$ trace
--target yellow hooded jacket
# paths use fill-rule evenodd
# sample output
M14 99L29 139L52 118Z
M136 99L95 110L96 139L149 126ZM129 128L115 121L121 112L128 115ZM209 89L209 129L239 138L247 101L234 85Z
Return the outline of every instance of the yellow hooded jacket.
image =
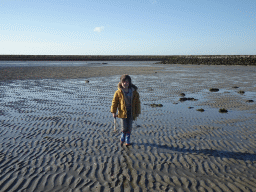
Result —
M111 112L112 113L116 113L118 108L118 115L116 115L120 118L127 118L127 113L125 101L122 89L121 90L121 85L119 82L118 86L118 90L115 93L112 101ZM141 112L141 110L139 94L137 91L137 87L133 85L132 86L132 112L133 120L135 120L137 116L138 117Z

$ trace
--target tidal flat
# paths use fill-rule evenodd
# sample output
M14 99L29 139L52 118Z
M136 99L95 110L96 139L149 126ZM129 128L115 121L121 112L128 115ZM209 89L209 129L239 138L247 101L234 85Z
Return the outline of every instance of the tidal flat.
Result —
M132 62L110 61L105 64L94 62L26 62L20 63L16 61L11 64L1 61L0 70L1 77L0 88L0 191L256 191L256 132L255 128L256 120L256 67L252 66L198 65L173 65L153 64L153 62ZM110 112L111 102L121 74L130 74L133 82L138 88L141 101L142 113L134 123L131 138L132 145L128 147L120 145L120 125L114 130L114 121ZM221 109L227 109L225 113L218 112ZM238 91L245 91L241 95ZM209 90L215 88L214 92Z

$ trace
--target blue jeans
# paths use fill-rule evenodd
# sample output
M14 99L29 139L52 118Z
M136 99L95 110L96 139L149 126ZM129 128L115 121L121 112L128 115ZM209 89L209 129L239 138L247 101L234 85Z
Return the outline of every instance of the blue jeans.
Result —
M127 118L125 118L121 119L121 125L122 129L121 142L124 142L126 139L126 143L129 144L130 144L130 136L132 129L132 120L133 122L131 111L128 111L127 114Z
M122 118L121 121L121 127L123 132L127 132L131 133L132 129L132 121L133 121L132 117L132 113L131 111L127 111L127 118Z

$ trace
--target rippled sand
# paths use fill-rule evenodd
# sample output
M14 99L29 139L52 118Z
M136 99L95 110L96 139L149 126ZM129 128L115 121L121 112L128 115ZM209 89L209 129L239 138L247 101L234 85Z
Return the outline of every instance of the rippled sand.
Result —
M131 139L134 145L127 147L119 145L120 127L114 132L114 124L109 111L113 95L123 68L115 67L116 71L112 76L110 66L101 66L96 68L101 75L93 75L88 72L88 76L64 79L57 78L53 79L44 78L2 81L0 87L0 191L256 191L256 133L255 126L256 102L246 102L250 100L256 100L256 80L256 67L226 66L163 65L154 65L146 67L131 67L125 72L131 74L134 84L138 85L142 104L142 113L138 120L134 122L133 131ZM180 102L180 93L185 93L185 97L195 98L195 100ZM219 108L226 108L229 113L218 113ZM164 107L150 107L151 103L162 104ZM209 88L219 88L219 92L210 92ZM238 90L244 90L245 94L239 94ZM60 70L52 72L61 75ZM202 107L204 112L196 111ZM89 79L89 83L84 82Z

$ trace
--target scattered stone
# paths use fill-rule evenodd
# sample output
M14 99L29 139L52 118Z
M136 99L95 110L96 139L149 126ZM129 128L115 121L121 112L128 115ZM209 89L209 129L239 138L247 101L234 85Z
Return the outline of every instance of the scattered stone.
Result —
M209 91L214 92L218 92L220 90L217 88L210 88Z
M185 93L180 93L180 96L184 97L185 95Z
M85 83L89 83L89 80L85 80Z
M237 92L240 94L244 94L246 92L241 90Z
M197 111L204 112L204 109L200 108L201 109L197 109Z
M197 101L199 99L190 98L182 97L184 98L180 98L179 101L184 101L188 100L193 101Z
M222 113L227 113L229 111L227 110L228 109L223 108L219 109L219 112Z
M196 101L199 99L191 98L187 98L187 100Z
M150 104L151 107L163 107L163 105L161 104Z
M179 101L186 101L188 99L186 98L180 98Z
M246 102L254 102L254 100L246 100Z

